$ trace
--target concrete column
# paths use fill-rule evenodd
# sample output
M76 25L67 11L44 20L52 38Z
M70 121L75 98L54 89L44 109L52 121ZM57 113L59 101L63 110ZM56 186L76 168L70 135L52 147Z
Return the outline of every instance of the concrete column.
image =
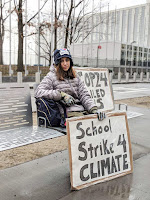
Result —
M141 72L140 75L140 81L143 81L143 72Z
M22 83L22 72L17 72L17 83Z
M129 73L127 71L126 76L126 82L129 82Z
M121 82L121 72L118 72L118 82Z
M138 73L134 72L133 77L133 81L136 82L136 78L137 74Z
M149 81L150 73L148 72L147 71L147 76L146 80Z
M0 83L2 83L2 72L0 72Z
M111 83L112 81L113 73L109 73L109 79Z
M38 85L40 82L40 72L36 72L35 75L35 81Z

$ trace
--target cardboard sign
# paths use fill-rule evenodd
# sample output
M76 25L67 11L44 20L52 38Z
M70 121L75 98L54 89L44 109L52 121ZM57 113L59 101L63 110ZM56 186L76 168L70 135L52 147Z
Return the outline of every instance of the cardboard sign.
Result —
M126 113L109 113L106 118L102 121L98 120L96 115L89 115L85 117L72 118L68 118L67 121L68 146L70 163L70 169L71 187L76 190L101 182L125 175L132 172L133 170L131 146L129 131Z
M80 77L82 81L84 81L85 84L89 93L94 100L99 110L100 109L102 111L110 111L114 109L114 104L112 92L110 84L109 77L108 69L96 68L75 68L75 69L77 73Z

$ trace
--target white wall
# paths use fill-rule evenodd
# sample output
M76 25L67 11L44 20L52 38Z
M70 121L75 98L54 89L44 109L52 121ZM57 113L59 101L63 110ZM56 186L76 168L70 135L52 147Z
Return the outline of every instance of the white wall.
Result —
M91 47L91 44L84 44L83 47L83 57L86 58L86 57L91 58L97 58L97 48L98 50L98 58L101 59L105 59L107 58L109 60L120 60L121 48L121 44L118 42L117 41L114 45L114 42L110 42L106 43L107 42L103 42L99 45L101 46L101 49L98 49L98 45L100 44L94 44L93 43ZM81 58L82 56L82 44L74 44L74 49L73 51L73 46L70 47L70 50L73 57L77 57ZM92 47L92 51L91 50ZM107 54L106 52L107 50Z

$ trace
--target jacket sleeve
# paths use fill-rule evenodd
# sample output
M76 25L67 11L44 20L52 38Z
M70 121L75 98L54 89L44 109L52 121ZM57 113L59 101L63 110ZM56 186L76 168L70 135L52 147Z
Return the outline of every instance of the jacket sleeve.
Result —
M79 82L78 87L78 93L79 99L82 104L87 111L89 111L92 109L90 108L97 107L90 95L83 81L78 77L79 79L78 84Z
M52 75L51 77L48 73L41 82L39 86L37 88L35 92L35 98L39 98L43 97L49 99L51 99L57 101L61 99L61 95L59 90L54 90L53 88L53 84Z

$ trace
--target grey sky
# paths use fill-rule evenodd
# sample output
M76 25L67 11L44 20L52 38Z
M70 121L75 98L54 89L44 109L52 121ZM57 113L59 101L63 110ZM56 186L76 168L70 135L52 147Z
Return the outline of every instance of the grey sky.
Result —
M103 0L101 1L105 2L103 1L108 2L109 2L109 4L111 9L115 9L115 6L117 9L120 8L128 7L141 4L145 4L147 0ZM34 6L32 8L36 10L37 8L38 10L38 0L30 0L32 1L28 1L28 5ZM97 2L100 2L100 0L94 0L95 4ZM41 1L41 5L43 4ZM77 1L78 3L78 0L74 0ZM92 0L91 0L91 2L92 4ZM150 0L148 0L149 2Z
M117 9L120 8L128 7L136 5L145 4L146 2L146 0L112 0L108 1L110 2L110 7L111 9L115 9L115 6Z

